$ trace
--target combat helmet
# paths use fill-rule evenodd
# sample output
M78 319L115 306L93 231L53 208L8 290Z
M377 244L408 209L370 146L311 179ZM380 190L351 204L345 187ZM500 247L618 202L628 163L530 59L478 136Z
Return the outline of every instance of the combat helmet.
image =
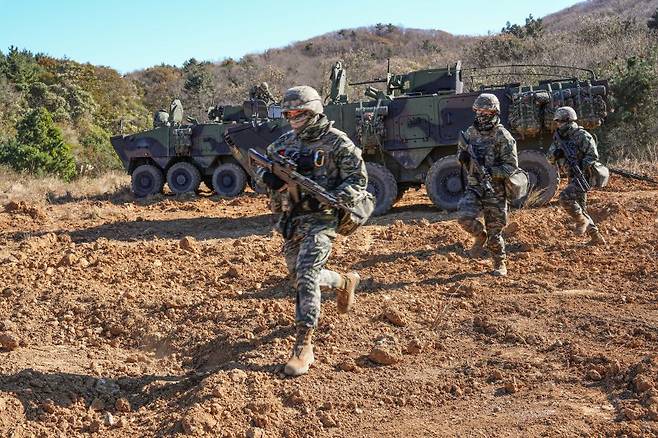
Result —
M282 103L282 111L284 112L291 110L306 110L311 112L314 114L319 114L323 113L323 107L320 95L318 93L315 89L309 86L297 86L287 90L284 95Z
M479 109L493 110L499 113L500 111L500 103L496 95L488 93L483 93L478 96L474 102L472 108L475 111Z
M564 106L556 109L554 115L553 120L560 122L569 122L577 120L577 115L575 111L572 107L568 106Z

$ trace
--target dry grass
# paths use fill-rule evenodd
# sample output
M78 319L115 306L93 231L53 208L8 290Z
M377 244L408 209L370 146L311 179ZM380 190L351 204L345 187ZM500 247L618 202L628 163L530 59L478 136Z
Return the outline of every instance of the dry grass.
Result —
M636 173L644 174L655 178L658 177L658 161L640 161L628 159L623 159L608 163L610 167L621 169Z
M117 172L111 172L98 177L84 177L68 183L53 177L36 177L13 171L5 167L0 166L0 203L11 201L24 201L33 204L43 204L65 198L81 199L88 198L97 198L106 199L128 195L130 188L130 179L128 175Z

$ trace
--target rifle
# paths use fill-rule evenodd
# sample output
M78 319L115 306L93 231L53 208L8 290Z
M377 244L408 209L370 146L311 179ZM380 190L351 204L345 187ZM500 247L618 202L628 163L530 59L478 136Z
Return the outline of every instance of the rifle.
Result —
M609 167L609 171L612 173L617 174L623 177L628 178L649 182L654 184L658 184L658 181L648 176L636 173L631 172L623 169Z
M470 155L470 166L475 172L480 183L483 187L486 194L490 195L494 195L494 190L491 176L484 165L480 164L473 148L466 138L464 131L460 131L459 144L465 146L465 151Z
M331 207L337 208L354 215L361 220L368 219L359 212L341 200L311 179L302 175L296 171L298 165L290 158L278 155L271 159L250 147L248 154L250 166L254 167L257 166L265 169L278 177L286 183L288 187L288 191L294 203L299 203L302 198L302 193L308 193L322 203Z
M559 148L564 152L565 158L569 167L572 180L582 192L587 192L591 189L590 185L582 171L577 159L575 143L558 139L559 143Z

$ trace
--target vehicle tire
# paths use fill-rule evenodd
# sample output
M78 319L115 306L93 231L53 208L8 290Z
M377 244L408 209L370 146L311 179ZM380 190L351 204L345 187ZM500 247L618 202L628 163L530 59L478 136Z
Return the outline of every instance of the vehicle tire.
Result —
M167 173L167 183L170 189L174 194L195 193L198 189L200 185L201 177L198 169L193 164L186 162L178 162L170 167Z
M464 188L464 183L462 179L462 174L461 167L455 156L446 156L434 162L427 174L425 181L426 191L432 202L440 209L451 211L457 210L459 202L463 194Z
M557 189L559 179L556 166L549 163L543 152L536 150L524 150L519 153L519 167L528 172L530 188L529 186L528 196L512 203L516 207L536 207L544 205L551 200Z
M239 165L232 163L225 163L219 165L214 171L212 177L212 182L213 188L218 195L229 198L242 194L246 187L248 178L246 173Z
M398 187L394 176L387 168L380 164L367 161L366 166L368 177L368 182L367 191L373 195L375 199L375 207L372 214L376 216L382 215L389 211L398 196Z
M141 165L134 169L131 175L131 189L135 196L140 197L161 193L164 185L164 177L162 171L154 165L147 164Z

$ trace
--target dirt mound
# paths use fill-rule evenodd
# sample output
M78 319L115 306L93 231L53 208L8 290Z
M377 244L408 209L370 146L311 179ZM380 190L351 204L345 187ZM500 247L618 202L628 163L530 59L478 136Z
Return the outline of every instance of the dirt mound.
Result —
M338 236L329 266L343 271L357 270L363 278L353 313L338 314L334 294L325 292L316 341L316 361L309 375L295 379L286 378L281 371L294 342L294 297L280 252L282 239L271 231L272 218L265 199L251 194L237 200L191 199L164 196L155 200L65 198L40 210L17 202L0 214L0 401L0 436L71 436L90 434L124 437L180 434L233 437L410 436L488 435L494 429L509 436L606 435L650 436L658 432L656 419L658 370L656 363L658 280L658 191L642 184L612 182L610 189L591 193L591 210L610 246L586 247L586 238L575 236L557 202L540 209L512 211L505 233L509 252L509 277L492 278L490 260L468 258L469 238L449 214L436 212L423 191L407 193L398 206L349 237Z
M36 221L44 221L47 217L41 207L30 205L23 201L11 201L6 204L4 208L5 212L12 214L19 214L26 215Z

